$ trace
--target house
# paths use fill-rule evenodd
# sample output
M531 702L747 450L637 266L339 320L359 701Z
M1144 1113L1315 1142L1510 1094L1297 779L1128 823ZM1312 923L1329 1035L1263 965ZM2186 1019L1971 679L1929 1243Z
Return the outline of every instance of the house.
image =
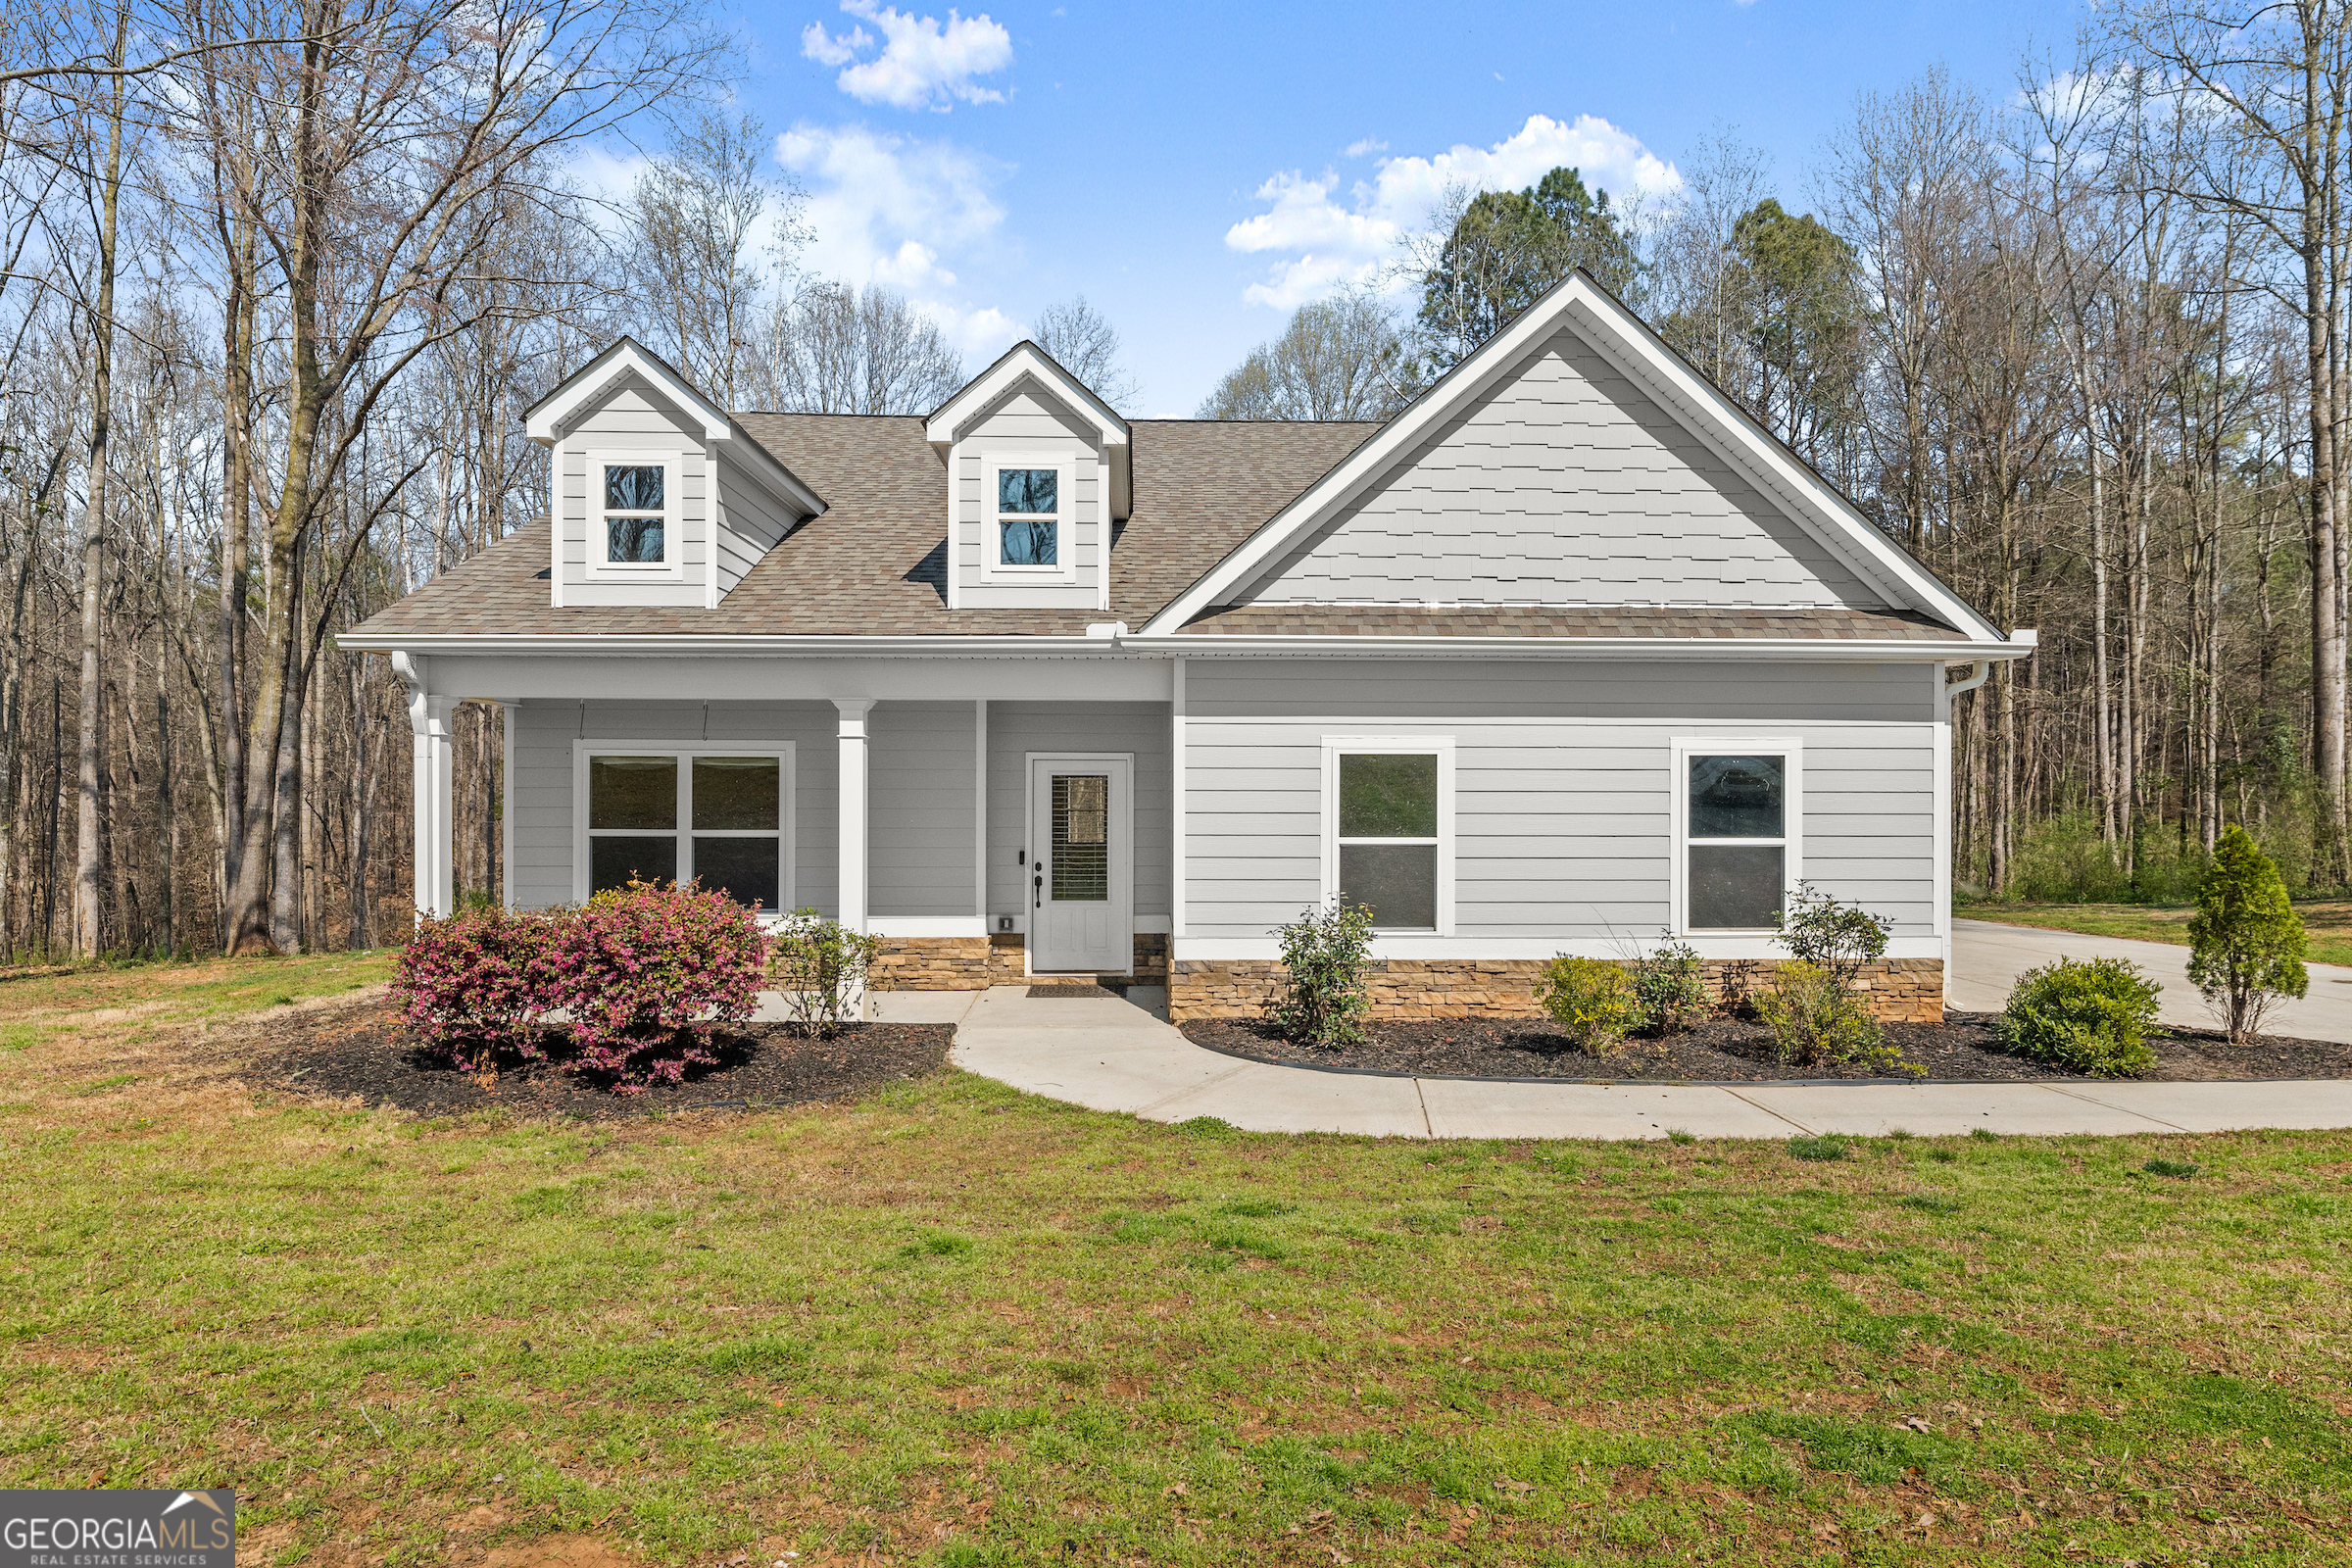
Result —
M552 453L553 513L345 634L344 648L388 653L412 696L419 904L451 909L451 709L468 697L504 704L507 895L519 906L571 903L632 875L697 877L773 909L808 906L885 938L887 984L956 989L1033 974L1166 975L1175 1018L1253 1011L1275 977L1275 926L1342 891L1375 910L1378 1008L1395 1014L1528 1010L1533 970L1555 953L1620 957L1670 933L1720 965L1775 957L1774 917L1800 879L1892 918L1888 959L1869 976L1882 1015L1939 1018L1949 930L1950 698L2033 644L2002 635L1582 274L1560 285L1396 416L1380 425L1125 419L1032 344L1016 346L928 417L727 413L632 341L607 349L528 413L528 434Z

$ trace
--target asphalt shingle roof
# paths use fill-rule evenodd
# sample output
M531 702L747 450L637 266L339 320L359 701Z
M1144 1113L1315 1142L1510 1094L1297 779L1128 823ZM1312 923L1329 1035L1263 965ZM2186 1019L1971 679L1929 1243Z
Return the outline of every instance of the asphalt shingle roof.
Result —
M1437 607L1248 605L1214 609L1184 627L1186 635L1437 637L1659 638L1753 638L1965 641L1963 634L1928 617L1907 612L1819 609L1786 611L1670 607L1441 606Z

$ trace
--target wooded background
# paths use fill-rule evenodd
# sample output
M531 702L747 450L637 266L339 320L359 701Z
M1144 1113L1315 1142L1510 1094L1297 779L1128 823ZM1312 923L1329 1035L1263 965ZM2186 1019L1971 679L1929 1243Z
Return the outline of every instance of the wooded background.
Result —
M772 169L764 127L718 105L735 57L690 0L488 0L460 10L412 0L185 0L0 14L0 955L291 950L396 942L410 925L409 719L385 662L339 652L334 635L545 510L546 464L520 433L520 412L615 334L632 332L731 408L925 413L967 368L934 324L889 291L807 274L805 202ZM2228 16L2160 3L2113 11L2067 55L2023 61L2014 92L1984 95L1935 74L1865 96L1810 167L1776 179L1731 130L1684 153L1676 199L1629 211L1561 169L1526 192L1456 192L1380 279L1306 308L1218 386L1205 417L1331 418L1386 415L1580 265L2002 627L2039 627L2040 649L1957 705L1956 844L1962 886L1993 897L2167 899L2188 887L2225 821L2244 821L2302 890L2346 885L2347 332L2352 310L2352 16L2313 0ZM475 898L499 895L498 711L468 704L459 724L458 882ZM1114 328L1080 298L1041 314L1031 335L1116 404L1132 398ZM629 194L600 199L575 178L581 152L622 136L658 149Z

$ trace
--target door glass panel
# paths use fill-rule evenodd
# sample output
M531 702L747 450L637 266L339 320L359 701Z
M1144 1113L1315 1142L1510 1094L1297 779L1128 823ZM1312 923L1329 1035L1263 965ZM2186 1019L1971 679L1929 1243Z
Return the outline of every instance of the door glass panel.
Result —
M1435 930L1437 896L1437 845L1343 845L1340 850L1341 897L1347 904L1368 906L1376 930Z
M773 830L779 826L780 793L780 761L774 758L698 758L693 759L692 791L693 827L699 830Z
M651 882L669 882L675 879L677 864L677 841L674 835L654 836L614 835L591 837L591 891L622 888L631 879Z
M1705 757L1690 760L1690 837L1694 838L1780 838L1784 836L1784 760L1779 757Z
M1781 911L1784 887L1784 849L1780 846L1690 846L1688 923L1691 929L1753 930L1773 928Z
M677 760L666 757L592 757L589 761L589 828L594 829L629 828L675 829L677 824Z
M1434 838L1438 836L1438 757L1433 754L1411 755L1344 755L1340 760L1340 836L1344 838Z
M1108 902L1109 848L1107 838L1110 778L1103 775L1056 775L1053 778L1051 873L1053 898L1058 902Z
M774 838L698 837L694 841L694 871L703 889L726 892L737 903L773 911L780 908L779 842Z

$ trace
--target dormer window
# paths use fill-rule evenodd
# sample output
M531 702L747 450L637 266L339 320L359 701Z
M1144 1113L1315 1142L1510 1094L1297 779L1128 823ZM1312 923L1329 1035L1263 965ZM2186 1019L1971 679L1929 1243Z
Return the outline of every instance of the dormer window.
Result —
M665 563L666 536L665 466L659 464L626 465L603 463L604 509L609 564L661 564Z
M1075 466L1059 457L1026 457L1012 454L990 462L985 493L995 502L984 575L1000 581L1042 581L1058 583L1075 581L1075 538L1071 527Z

